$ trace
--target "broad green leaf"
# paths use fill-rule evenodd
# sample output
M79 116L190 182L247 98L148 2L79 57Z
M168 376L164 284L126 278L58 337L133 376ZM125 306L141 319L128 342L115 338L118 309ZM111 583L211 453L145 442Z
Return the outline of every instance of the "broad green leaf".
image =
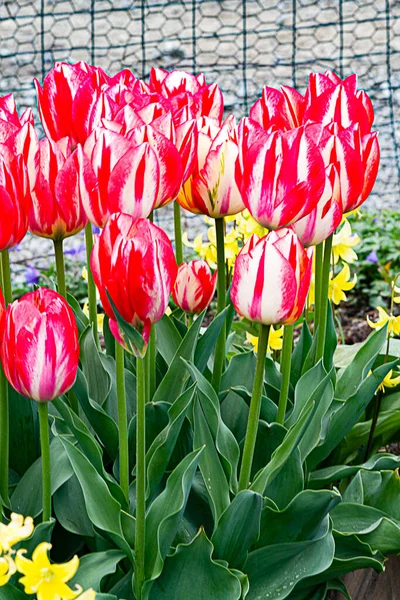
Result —
M282 511L277 510L267 505L263 508L261 516L261 532L256 547L270 546L314 539L320 529L321 524L329 513L341 500L340 494L336 491L323 490L319 491L305 490L298 494L286 508Z
M195 384L188 389L170 406L168 413L169 423L157 436L150 447L146 455L147 473L147 498L152 499L163 477L174 450L181 429L188 410L192 403L195 390Z
M162 572L164 560L169 551L185 509L192 483L203 447L187 455L171 474L167 481L165 490L155 499L146 516L145 575L145 579L149 581L157 578Z
M118 433L118 428L115 422L96 401L91 398L89 394L87 381L82 371L78 369L76 381L73 388L86 417L98 436L100 440L114 460L118 453L119 438Z
M83 311L80 304L76 298L67 292L67 300L71 307L73 311L75 316L79 334L80 335L87 329L89 324L89 320L87 316Z
M126 344L130 349L130 351L135 355L137 351L142 357L145 352L145 345L143 337L139 332L134 326L123 319L116 307L116 306L108 292L106 292L110 304L112 308L115 315L118 326Z
M76 535L89 537L94 536L93 526L88 516L82 490L75 473L66 483L57 490L53 497L53 504L55 516L61 525L68 531Z
M184 369L182 359L186 360L193 361L196 346L205 311L194 321L194 322L181 342L172 360L168 370L157 389L152 402L164 401L172 404L183 391L184 385L188 378L187 371Z
M246 352L233 356L229 363L228 367L222 376L220 390L228 390L240 386L244 386L247 391L252 392L256 365L256 357L253 351L249 352Z
M387 332L387 326L386 326L372 333L366 341L360 348L350 364L338 378L335 394L335 397L340 398L345 400L354 395L363 381L367 376L372 367L374 362L386 340Z
M69 583L70 586L79 585L85 590L91 588L96 592L100 592L100 585L103 578L107 575L115 573L118 563L125 557L125 553L118 550L110 550L103 552L97 552L86 555L80 558L80 562L78 570L74 577Z
M270 461L257 475L250 487L253 491L263 494L265 489L279 473L297 447L308 425L314 405L309 403L303 410L297 421L288 431L281 445L275 451Z
M291 371L290 378L292 386L295 387L301 376L302 371L305 360L310 350L312 343L312 337L306 320L304 319L301 333L299 338L294 348L291 361Z
M357 421L372 399L377 389L389 371L395 366L392 362L377 368L363 381L352 396L347 396L345 402L335 411L331 413L326 428L325 436L319 446L316 447L309 456L308 465L310 470L314 469L321 462L332 452Z
M118 421L118 403L116 377L116 366L115 359L109 356L99 355L103 366L109 375L110 376L111 384L110 392L102 406L109 416L117 423ZM125 381L125 387L127 410L128 423L136 413L136 376L126 368L124 369Z
M345 501L355 502L376 508L387 514L392 519L400 522L400 478L397 471L359 471L344 493L343 497Z
M14 512L35 518L42 512L42 472L41 459L39 457L25 473L22 477L12 495L11 500L11 507ZM72 476L73 472L67 455L63 446L58 438L53 438L50 445L51 461L51 487L52 495L59 488Z
M159 351L168 365L171 363L182 341L182 336L181 336L172 320L169 316L165 315L154 325L157 332L157 345Z
M221 600L240 600L242 596L242 589L239 579L223 565L216 562L211 558L213 547L211 543L207 538L203 530L200 530L198 534L189 545L179 545L175 553L166 559L163 571L159 579L155 581L149 596L149 600L173 600L190 598L190 600Z
M199 340L196 347L194 359L194 363L201 373L205 370L208 361L213 351L223 325L227 318L230 309L227 307L217 315L213 320Z
M249 490L243 490L236 495L232 502L222 515L210 541L214 544L214 549L213 558L218 559L225 560L231 568L236 568L240 569L246 559L249 549L256 541L259 535L260 529L260 521L262 505L262 496Z
M389 470L394 470L400 468L400 457L389 454L385 454L381 453L371 457L366 463L359 465L337 465L317 470L311 473L309 479L309 488L318 489L327 486L331 483L341 480L356 474L360 470L374 471Z
M12 585L12 584L8 583L7 585L0 587L0 600L26 600L27 597L24 592L23 592Z
M92 328L88 328L81 337L80 341L81 349L81 359L83 370L88 386L88 392L91 399L101 406L102 406L109 394L111 389L111 379L107 371L102 364L99 351L94 340Z
M146 453L157 437L168 425L168 411L171 406L169 403L163 402L155 403L151 402L146 404L145 409L146 435ZM129 424L128 429L129 455L130 472L134 472L136 461L136 415ZM118 464L118 458L113 468L115 469Z
M37 420L37 403L20 395L10 386L8 386L9 394L9 466L17 473L22 476L40 455L39 436Z
M73 446L65 437L59 438L65 449L72 467L80 483L84 497L87 513L94 526L107 533L117 546L132 560L132 552L123 535L121 523L121 506L113 497L110 493L106 484L95 468L81 451Z
M25 549L29 556L33 552L40 543L45 542L51 542L54 527L56 523L54 519L49 520L51 521L42 522L37 525L36 526L32 535L27 539L22 541L14 546L13 549L17 550L21 548Z
M248 600L268 599L273 600L281 600L288 597L294 587L307 577L319 574L329 568L333 560L335 546L328 518L325 519L325 528L317 538L305 541L278 544L262 547L250 553L243 569L249 578L250 586Z
M320 360L315 366L302 375L295 388L294 406L292 412L286 421L288 427L292 426L298 419L302 411L309 401L311 394L317 390L321 383L325 382L325 386L327 373Z
M200 459L199 467L212 503L215 523L229 504L229 488L234 494L237 489L237 467L239 459L239 447L232 433L223 422L221 417L219 400L212 386L197 369L193 364L185 363L192 377L193 381L198 383L193 413L194 427L194 446L199 447L205 445L205 449Z

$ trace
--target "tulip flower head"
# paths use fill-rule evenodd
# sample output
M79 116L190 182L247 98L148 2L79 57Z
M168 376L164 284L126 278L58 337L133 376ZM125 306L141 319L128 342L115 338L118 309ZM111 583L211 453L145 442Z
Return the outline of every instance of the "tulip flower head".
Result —
M146 219L135 219L128 214L118 213L111 216L107 224L100 235L95 237L95 242L91 258L91 264L94 280L99 292L104 309L110 320L110 328L117 341L129 349L120 331L110 299L121 317L142 335L144 346L143 351L135 347L131 348L136 355L143 355L146 350L151 330L151 325L161 319L166 310L177 273L177 266L172 245L164 231Z
M305 250L292 230L282 229L276 232L272 232L260 239L254 235L242 249L236 260L232 284L231 296L236 312L252 321L264 324L290 324L295 322L300 316L303 311L311 279L313 249Z
M268 229L276 229L287 226L306 216L316 208L325 188L326 179L324 163L317 146L303 127L284 132L278 131L267 132L249 119L243 119L239 127L239 136L240 168L236 172L236 178L241 190L244 203L256 221Z
M0 204L1 208L0 221L0 251L11 248L20 243L27 233L31 203L31 197L29 191L28 176L22 155L13 156L11 152L6 150L0 154Z
M28 294L8 306L5 317L4 334L1 349L1 357L4 372L9 382L20 394L40 402L50 401L67 392L74 384L78 367L79 355L78 330L73 312L64 298L55 291L45 288L41 288Z
M31 108L25 110L20 117L18 114L16 104L12 94L9 94L0 98L0 143L4 143L9 138L23 127L27 123L33 124L33 116Z
M238 150L237 131L234 116L227 118L221 127L216 119L203 118L198 121L197 165L192 174L183 186L177 199L180 205L191 212L197 214L203 214L215 218L236 214L245 208L240 192L235 180L235 173L238 162Z
M179 266L175 283L172 293L174 302L184 311L190 313L199 313L209 306L214 295L217 281L217 271L212 275L209 265L205 260L195 260L188 263L183 263Z
M61 240L80 232L86 225L87 219L82 202L82 198L92 198L95 193L93 189L93 181L88 170L88 161L80 146L72 153L70 140L65 138L57 143L45 138L39 142L38 169L35 183L32 188L32 207L30 217L30 231L35 235L56 240Z

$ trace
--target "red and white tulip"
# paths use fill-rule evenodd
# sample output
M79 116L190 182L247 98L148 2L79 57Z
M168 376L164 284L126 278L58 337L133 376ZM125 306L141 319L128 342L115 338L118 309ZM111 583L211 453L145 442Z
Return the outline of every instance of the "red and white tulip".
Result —
M232 301L236 311L242 316L252 321L261 323L265 325L274 324L290 324L295 322L300 316L303 311L310 285L312 270L312 248L305 250L294 232L288 229L282 229L278 231L273 231L260 239L254 234L240 252L236 260L232 284L231 295Z
M29 221L29 215L31 207L31 196L29 190L28 173L22 155L15 155L4 146L0 154L0 204L1 208L0 219L0 251L12 248L22 241L27 232Z
M57 143L49 139L44 139L39 142L39 152L37 156L37 172L32 189L32 206L29 227L33 234L55 240L61 240L80 232L85 226L87 222L87 217L82 204L82 197L89 198L98 197L93 187L93 180L88 169L88 161L83 152L81 146L77 147L75 151L71 152L71 143L67 137Z
M213 275L208 264L205 260L195 260L190 262L179 265L176 279L172 294L173 299L179 308L188 313L200 313L210 305L215 292L217 280L217 270Z
M65 299L53 290L40 288L9 305L5 315L3 329L3 342L1 346L1 357L4 372L9 382L17 392L27 397L40 402L50 401L67 392L75 383L79 360L78 331L74 314Z
M127 214L119 213L111 216L101 234L96 237L91 259L91 266L95 283L99 291L104 310L110 319L110 328L119 343L125 345L122 335L118 327L115 314L109 300L108 294L122 318L136 328L142 336L146 349L150 334L152 324L161 319L166 310L177 273L177 266L171 242L164 231L146 219L135 219Z

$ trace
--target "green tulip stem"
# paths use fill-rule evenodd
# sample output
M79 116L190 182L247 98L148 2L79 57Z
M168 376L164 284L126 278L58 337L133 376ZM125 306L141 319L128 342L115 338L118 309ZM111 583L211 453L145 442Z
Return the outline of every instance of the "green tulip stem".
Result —
M63 249L63 240L53 240L54 246L56 264L56 268L58 288L58 291L65 299L67 295L66 289L65 274L65 267Z
M136 599L141 600L145 569L144 559L145 549L145 504L146 482L146 470L145 457L146 453L145 418L145 376L144 359L138 357L136 362L137 402L136 425L136 520L135 543L135 575Z
M314 337L316 336L319 322L320 315L321 301L321 291L323 259L323 243L321 243L316 246L315 251L315 290L314 313Z
M175 244L175 248L176 260L179 266L184 261L183 250L182 231L181 210L179 203L175 199L174 204L174 224Z
M93 247L93 236L92 225L89 221L85 228L85 242L86 246L87 268L88 293L89 315L89 321L92 328L96 346L99 347L99 342L97 326L97 300L96 289L91 268L90 260Z
M281 368L280 368L282 377L277 418L277 423L283 425L286 413L290 380L293 340L294 326L292 325L288 325L284 327L283 341L283 345L281 357Z
M325 345L328 308L328 301L329 283L331 264L331 258L333 234L326 239L324 247L323 265L322 267L320 313L318 327L317 340L316 357L315 362L317 362L323 358Z
M2 368L0 365L0 496L5 505L8 501L9 467L9 410L8 387L8 383ZM12 296L11 277L9 255L8 250L1 251L1 259L0 263L1 269L1 281L6 306L12 302ZM1 516L1 506L0 508L0 518Z
M224 217L215 219L217 255L217 266L218 270L217 281L217 314L223 311L226 305L226 269L225 258L224 235ZM219 392L220 384L225 361L226 341L226 326L225 320L218 338L216 346L213 372L212 383L217 393Z
M40 434L41 453L42 465L42 499L43 511L42 518L43 522L49 521L51 517L51 477L50 454L49 428L48 419L48 402L39 402L38 407Z
M149 382L148 401L151 401L155 393L156 389L156 354L157 350L156 345L156 330L154 326L152 326L150 338L149 343L149 363L148 361L149 369Z
M270 329L270 325L261 325L260 330L258 346L256 370L248 420L244 446L242 462L239 483L239 491L247 489L250 481L254 453L257 435L264 380L265 360L268 343Z
M124 357L124 348L117 342L115 348L116 370L117 395L118 413L119 445L119 463L120 485L127 500L129 499L129 464L128 441L128 429L127 414L126 397L125 380Z

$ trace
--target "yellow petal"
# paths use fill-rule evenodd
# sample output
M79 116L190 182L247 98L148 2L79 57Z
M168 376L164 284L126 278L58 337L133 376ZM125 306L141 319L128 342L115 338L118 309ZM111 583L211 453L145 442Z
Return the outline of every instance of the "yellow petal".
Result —
M67 582L73 578L79 566L79 559L76 554L69 562L61 564L55 564L51 565L51 570L58 579L63 582Z
M12 512L9 525L0 524L0 551L7 552L12 546L21 541L28 538L32 535L34 528L33 519L30 517L24 518L23 516Z
M54 580L41 582L37 591L37 600L73 600L79 596L82 592L82 588L78 586L74 591L64 583L60 582L55 579Z
M92 589L90 589L86 591L81 595L76 599L78 600L95 600L96 594L96 592Z
M50 543L43 542L38 545L35 549L32 555L32 561L35 565L36 568L41 569L47 569L51 567L51 564L48 557L48 552L51 550L52 546Z

